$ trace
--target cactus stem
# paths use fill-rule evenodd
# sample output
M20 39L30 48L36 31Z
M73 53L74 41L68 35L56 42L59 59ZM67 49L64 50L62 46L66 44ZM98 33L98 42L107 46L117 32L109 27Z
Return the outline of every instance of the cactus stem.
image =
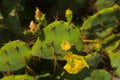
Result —
M93 41L93 43L97 41L95 40L86 40L82 39L82 40L84 43L88 42L92 43Z
M101 13L97 14L99 16L97 17L101 17Z

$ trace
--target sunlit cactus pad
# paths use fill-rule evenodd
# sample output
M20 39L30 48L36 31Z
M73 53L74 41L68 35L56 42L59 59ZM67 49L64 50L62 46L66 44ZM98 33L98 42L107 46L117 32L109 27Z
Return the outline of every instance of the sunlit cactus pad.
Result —
M26 66L28 61L31 57L31 52L29 46L25 43L21 41L17 40L15 41L13 41L6 44L0 49L0 71L15 71L20 69Z
M57 59L62 60L64 55L68 54L67 53L67 51L71 51L75 53L79 53L83 47L82 41L81 40L81 36L80 38L81 34L80 31L75 25L62 21L54 21L54 22L50 24L46 27L45 27L43 31L44 33L45 39L46 40L42 41L38 38L35 44L32 49L32 54L35 56L37 56L48 59Z
M0 80L33 80L35 79L31 76L29 76L25 74L26 75L18 75L6 76L1 79Z

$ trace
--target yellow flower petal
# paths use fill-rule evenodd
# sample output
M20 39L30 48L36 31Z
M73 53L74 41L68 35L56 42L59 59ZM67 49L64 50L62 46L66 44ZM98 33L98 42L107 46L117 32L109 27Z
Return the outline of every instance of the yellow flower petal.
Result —
M71 47L70 43L68 41L64 41L61 45L62 50L65 50L66 51L70 49Z
M67 61L66 66L65 64L64 68L68 73L72 74L76 74L82 70L82 69L86 67L89 68L89 66L86 61L84 57L82 56L80 56L73 54L70 52L69 54L64 57Z

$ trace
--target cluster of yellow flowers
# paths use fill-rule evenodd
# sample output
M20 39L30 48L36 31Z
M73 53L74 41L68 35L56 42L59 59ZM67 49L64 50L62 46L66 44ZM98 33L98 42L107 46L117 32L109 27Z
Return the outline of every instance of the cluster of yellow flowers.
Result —
M73 52L69 52L64 58L66 58L64 59L68 61L67 62L65 66L64 65L64 69L69 73L72 74L76 74L82 70L82 69L86 67L89 68L89 66L86 61L84 57L82 56L77 55L72 53Z

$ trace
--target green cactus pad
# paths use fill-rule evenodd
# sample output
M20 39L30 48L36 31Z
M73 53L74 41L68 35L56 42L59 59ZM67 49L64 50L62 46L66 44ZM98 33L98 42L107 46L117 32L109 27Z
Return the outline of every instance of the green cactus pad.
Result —
M33 80L35 79L31 76L29 76L26 74L24 75L18 75L6 76L1 79L0 80Z
M120 18L119 13L120 15L120 7L117 5L113 5L115 6L103 9L92 16L90 17L86 20L85 21L82 26L81 29L82 30L84 31L84 34L89 35L91 35L93 38L93 35L96 39L96 37L101 38L103 38L111 34L113 30L117 27L118 27Z
M78 28L77 27L66 22L60 21L56 21L50 24L46 27L44 29L45 40L43 41L42 41L38 38L35 44L32 49L32 54L35 56L37 56L48 59L54 59L63 60L63 55L64 57L67 53L67 51L71 51L75 53L79 53L83 47L83 44L81 38L80 39L81 34Z
M15 71L20 69L26 66L28 61L31 57L31 53L30 48L27 46L28 45L23 42L18 40L14 41L13 41L6 44L0 49L0 71L6 71L4 72L9 71Z
M96 2L97 10L99 11L105 8L111 7L115 2L115 0L97 0Z
M106 71L104 70L95 70L91 73L90 77L85 78L84 80L112 80L112 76Z
M89 54L86 56L85 57L87 61L89 66L91 67L95 67L99 64L102 59L102 55L99 53L96 52Z
M111 65L113 68L117 68L115 72L116 72L116 73L120 78L120 51L116 52L111 52L109 55L110 60L111 64Z
M119 47L120 43L120 39L119 41L120 37L120 34L118 32L117 34L113 34L101 40L101 43L105 51L113 51L115 50Z

